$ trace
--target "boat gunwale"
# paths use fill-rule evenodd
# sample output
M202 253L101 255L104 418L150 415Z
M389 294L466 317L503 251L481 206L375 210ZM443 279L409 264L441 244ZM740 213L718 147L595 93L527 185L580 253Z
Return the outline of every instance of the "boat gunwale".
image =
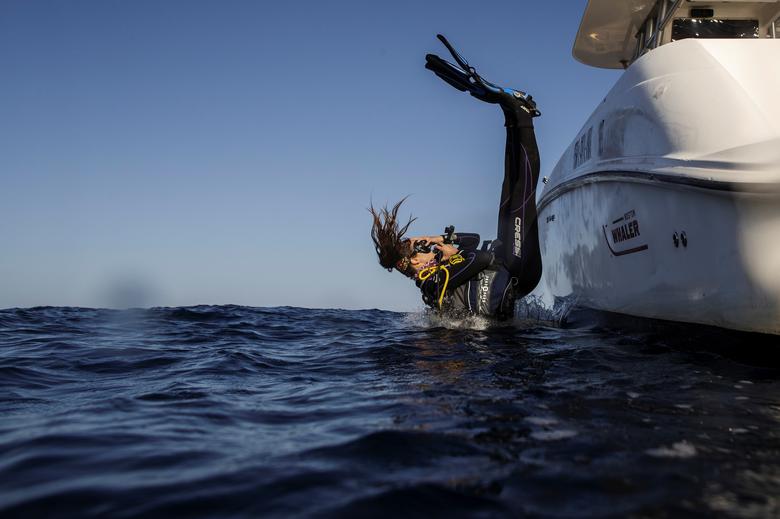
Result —
M780 185L774 182L748 182L717 180L657 172L604 170L587 173L559 183L541 196L537 202L537 211L541 212L545 207L566 193L587 185L605 182L625 182L649 185L660 184L668 184L697 189L727 193L766 194L764 195L780 194Z

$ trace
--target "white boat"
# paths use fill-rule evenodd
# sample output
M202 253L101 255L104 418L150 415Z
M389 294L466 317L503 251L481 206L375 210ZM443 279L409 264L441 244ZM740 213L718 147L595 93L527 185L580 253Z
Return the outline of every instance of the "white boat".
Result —
M562 298L583 307L641 317L711 325L731 329L780 334L780 1L589 0L573 48L574 57L587 65L626 70L590 117L550 174L538 185L539 232L543 266L542 279L532 295L549 305Z

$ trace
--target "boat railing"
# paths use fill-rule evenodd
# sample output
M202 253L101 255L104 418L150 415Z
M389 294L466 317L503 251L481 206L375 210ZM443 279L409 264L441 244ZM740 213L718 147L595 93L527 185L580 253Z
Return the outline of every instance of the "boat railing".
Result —
M664 31L671 20L675 12L679 7L683 0L660 0L655 8L648 16L636 35L637 43L633 58L635 60L648 51L657 47L662 39Z

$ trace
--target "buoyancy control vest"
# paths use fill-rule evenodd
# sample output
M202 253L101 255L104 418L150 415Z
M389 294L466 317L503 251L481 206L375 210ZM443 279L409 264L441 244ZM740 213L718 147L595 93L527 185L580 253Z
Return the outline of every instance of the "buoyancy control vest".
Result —
M469 314L499 319L511 318L513 314L517 282L500 259L496 259L493 246L501 242L486 242L481 251L475 248L479 241L479 234L468 234L469 240L464 240L458 253L440 265L421 272L417 284L421 291L423 300L426 305L452 315Z
M465 313L503 320L512 318L514 313L515 289L517 281L503 265L494 263L479 272L464 284L457 287L445 295L441 310L455 315Z

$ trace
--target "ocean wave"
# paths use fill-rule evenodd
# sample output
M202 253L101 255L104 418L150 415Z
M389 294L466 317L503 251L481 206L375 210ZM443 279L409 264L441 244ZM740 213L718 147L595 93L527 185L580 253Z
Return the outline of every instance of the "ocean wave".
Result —
M566 328L531 321L502 326L480 321L443 320L429 313L225 306L115 310L46 307L0 310L0 514L5 517L292 516L315 517L425 515L512 517L521 515L571 517L695 514L704 509L738 517L740 499L750 499L754 510L773 510L772 496L780 493L780 452L776 432L780 421L780 366L773 353L744 355L746 347L737 337L721 337L719 344L735 343L739 350L708 350L709 342L653 328L652 332L619 330L603 323Z

